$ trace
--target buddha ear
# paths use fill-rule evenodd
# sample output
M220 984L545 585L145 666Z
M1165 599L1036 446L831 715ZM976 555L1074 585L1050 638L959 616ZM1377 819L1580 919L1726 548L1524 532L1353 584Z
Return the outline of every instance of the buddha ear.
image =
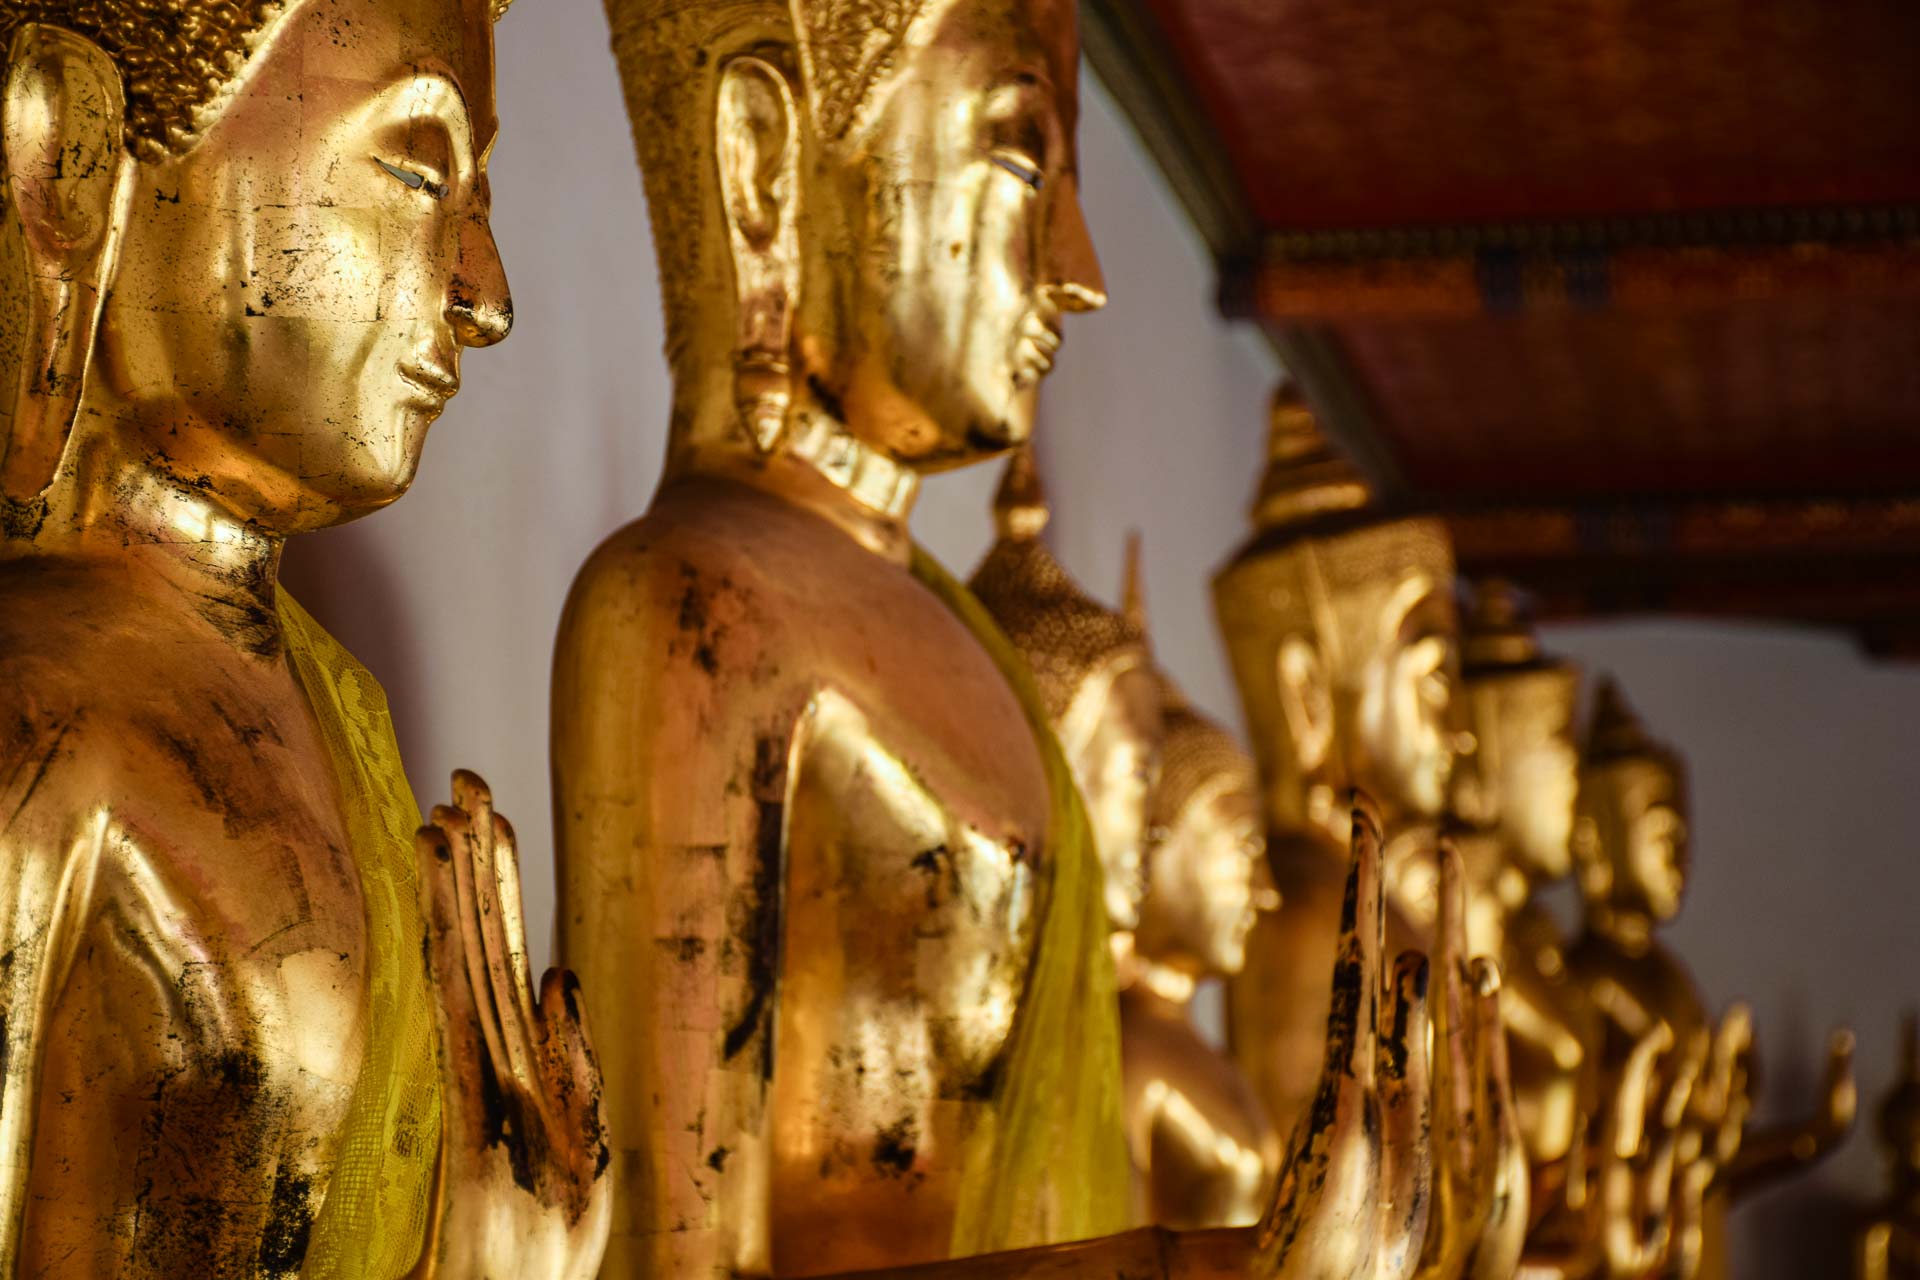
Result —
M1303 772L1313 773L1326 763L1334 737L1333 696L1326 664L1317 646L1303 636L1291 635L1282 640L1276 659L1276 676L1281 713Z
M119 68L95 42L57 27L28 22L17 31L9 51L0 106L0 160L4 165L4 203L22 228L28 297L19 384L7 398L11 416L0 473L0 494L19 502L34 502L53 479L79 404L107 283L113 272L121 207L133 161L123 142L125 111Z
M736 411L758 449L770 452L782 434L792 397L790 347L793 309L799 278L797 223L800 132L791 82L779 68L757 56L741 56L730 60L721 73L715 124L720 189L732 256L736 296L734 375Z

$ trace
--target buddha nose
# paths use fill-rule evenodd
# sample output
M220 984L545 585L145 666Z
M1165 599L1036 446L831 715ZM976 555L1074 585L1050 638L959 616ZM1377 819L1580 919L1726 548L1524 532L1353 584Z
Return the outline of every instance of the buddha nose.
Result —
M1108 300L1104 278L1086 221L1075 176L1067 173L1058 183L1048 216L1046 287L1062 311L1088 312L1103 309Z
M446 315L462 347L488 347L506 339L512 328L513 308L505 270L490 228L483 219L463 230L458 263L449 288Z

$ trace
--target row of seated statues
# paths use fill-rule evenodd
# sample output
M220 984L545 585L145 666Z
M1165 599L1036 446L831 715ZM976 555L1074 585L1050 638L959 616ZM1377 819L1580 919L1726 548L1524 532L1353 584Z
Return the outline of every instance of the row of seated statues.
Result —
M488 221L498 0L0 0L0 526L0 1277L423 1277L468 1280L809 1275L1283 1277L1300 1280L1724 1275L1726 1210L1746 1191L1821 1158L1852 1121L1847 1041L1810 1120L1771 1131L1750 1125L1753 1028L1739 1005L1718 1014L1657 934L1680 907L1688 850L1685 771L1606 686L1577 736L1578 676L1543 653L1512 587L1483 582L1465 604L1442 527L1380 510L1296 397L1277 401L1252 534L1214 581L1251 749L1191 705L1155 659L1137 574L1117 608L1093 599L1053 558L1029 431L1069 314L1098 310L1106 290L1077 195L1078 25L1072 0L607 0L652 217L674 386L665 477L648 511L592 553L559 620L552 712L560 967L533 983L513 830L471 773L421 823L379 684L277 584L286 538L371 514L405 493L469 350L505 340L514 314ZM965 585L914 544L908 522L923 478L1010 454L993 549ZM1918 1214L1912 1083L1888 1111L1903 1181L1860 1240L1861 1275L1913 1274ZM1225 981L1230 1050L1198 1033L1189 1006L1207 981ZM1586 910L1564 933L1541 895L1571 875Z

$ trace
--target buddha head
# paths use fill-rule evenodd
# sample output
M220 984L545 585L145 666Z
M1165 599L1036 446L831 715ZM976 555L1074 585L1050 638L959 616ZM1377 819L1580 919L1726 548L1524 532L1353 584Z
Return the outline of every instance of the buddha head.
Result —
M104 491L157 485L205 515L280 534L337 523L391 502L411 483L428 428L458 388L462 348L498 342L511 324L507 286L488 222L487 157L496 131L492 28L500 0L272 0L161 6L127 0L12 0L0 14L0 49L5 49L4 186L0 188L0 433L8 532L28 539L76 525Z
M1688 834L1686 781L1683 763L1673 750L1652 740L1612 680L1603 681L1599 689L1581 766L1573 845L1583 895L1590 905L1618 915L1658 922L1671 919L1680 909L1687 876Z
M953 467L1005 451L1030 431L1032 387L1050 369L1064 313L1102 306L1103 286L1081 210L1074 165L1079 45L1074 0L606 0L652 209L676 388L672 467L715 447L770 454L806 420L825 415L873 453L917 472Z
M971 588L1031 668L1045 709L1084 797L1105 876L1107 913L1114 930L1131 930L1136 923L1143 886L1141 862L1148 798L1159 770L1161 688L1153 670L1143 622L1136 614L1106 608L1083 593L1040 538L1049 516L1030 448L1021 448L1011 459L994 505L999 537L972 577Z
M1135 935L1135 952L1144 959L1196 977L1235 974L1244 966L1247 940L1259 911L1279 905L1266 875L1264 820L1253 760L1223 728L1188 705L1178 691L1163 680L1162 768L1149 808L1146 890Z
M1370 489L1348 463L1330 450L1307 406L1291 388L1283 388L1273 404L1267 466L1254 511L1255 533L1214 580L1215 605L1265 785L1269 820L1282 829L1316 828L1338 837L1340 797L1355 786L1369 793L1393 819L1438 817L1446 806L1457 741L1452 694L1458 666L1453 553L1444 527L1428 519L1389 519L1370 509Z
M1562 879L1572 872L1571 842L1579 777L1579 755L1573 732L1580 676L1572 667L1544 656L1518 591L1509 583L1492 579L1473 589L1464 622L1462 689L1476 749L1459 761L1454 804L1460 816L1481 830L1493 833L1506 861L1531 884Z

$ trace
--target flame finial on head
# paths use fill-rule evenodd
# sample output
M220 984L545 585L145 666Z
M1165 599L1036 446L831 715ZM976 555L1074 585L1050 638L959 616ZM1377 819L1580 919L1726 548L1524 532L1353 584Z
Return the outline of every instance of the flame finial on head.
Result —
M996 493L993 506L996 529L1001 539L1019 541L1038 539L1051 519L1046 494L1032 446L1024 443L1010 456Z
M1544 659L1527 600L1516 585L1504 579L1493 578L1481 581L1470 593L1470 602L1463 615L1462 659L1470 677L1476 673L1494 674L1537 667Z
M1137 630L1150 650L1151 640L1145 595L1142 538L1138 529L1129 531L1125 548L1121 603L1121 616Z
M1589 767L1633 760L1666 761L1673 753L1648 734L1641 719L1628 702L1614 678L1606 677L1599 683L1583 756Z
M1298 525L1319 517L1367 508L1373 499L1371 489L1359 472L1330 446L1312 410L1295 387L1287 383L1277 390L1271 403L1266 467L1253 511L1255 526L1263 531Z

